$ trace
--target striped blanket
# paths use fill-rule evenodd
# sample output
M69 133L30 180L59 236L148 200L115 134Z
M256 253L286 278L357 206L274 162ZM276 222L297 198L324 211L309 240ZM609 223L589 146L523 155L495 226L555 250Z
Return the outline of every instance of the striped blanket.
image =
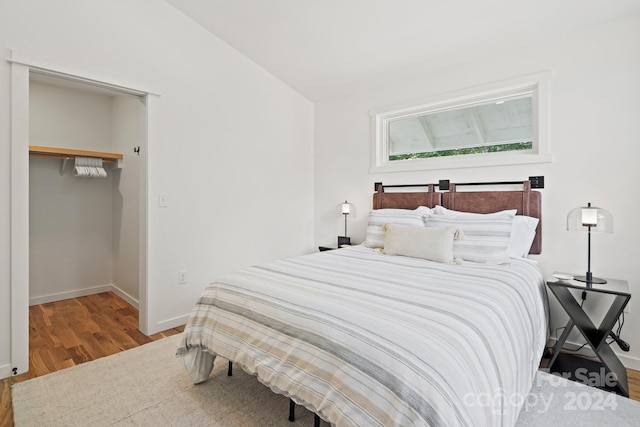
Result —
M177 353L196 383L207 380L216 356L232 361L277 393L287 396L336 426L513 426L532 384L545 343L547 330L546 295L541 273L534 263L516 259L505 265L476 264L448 265L412 258L384 255L364 247L353 247L308 255L252 267L230 274L208 287L200 297L190 317Z

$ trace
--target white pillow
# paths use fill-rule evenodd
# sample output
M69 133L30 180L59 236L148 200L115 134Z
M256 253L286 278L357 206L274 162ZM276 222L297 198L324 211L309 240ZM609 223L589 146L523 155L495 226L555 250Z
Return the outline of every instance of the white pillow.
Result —
M510 241L506 252L508 256L515 258L526 258L533 242L537 225L538 225L539 219L527 216L517 215L513 218Z
M454 215L433 215L428 218L426 226L439 228L446 227L453 227L459 229L462 233L462 238L454 242L453 249L454 257L473 262L498 262L508 259L507 251L510 241L511 231L513 219L506 215L500 216L464 215L460 216Z
M431 209L423 206L420 206L414 210L400 209L382 209L374 210L370 212L366 235L365 246L372 248L381 248L384 246L385 232L383 228L384 224L397 224L424 227L426 218L431 215Z
M409 226L393 224L386 224L384 228L386 232L383 253L390 255L398 255L424 259L445 263L454 263L453 251L454 239L458 229L453 227L441 228L432 228Z
M490 218L515 218L517 210L515 209L499 211L498 212L483 214L479 213L467 212L451 210L443 207L443 206L438 205L431 211L437 215L448 215L461 217Z
M433 209L433 213L437 215L449 215L459 217L472 217L497 218L513 218L510 241L506 253L509 257L518 258L527 257L535 236L535 231L539 221L537 218L520 215L516 215L517 210L506 210L488 214L481 214L457 211L448 209L438 205Z

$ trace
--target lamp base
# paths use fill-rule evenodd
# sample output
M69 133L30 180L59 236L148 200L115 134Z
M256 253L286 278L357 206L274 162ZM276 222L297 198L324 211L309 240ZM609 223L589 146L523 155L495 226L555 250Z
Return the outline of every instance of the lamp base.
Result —
M586 276L575 276L574 279L575 280L583 282L590 284L606 284L607 280L595 277L591 277L589 278Z
M339 247L345 245L351 245L350 238L351 237L343 236L338 236L338 245Z

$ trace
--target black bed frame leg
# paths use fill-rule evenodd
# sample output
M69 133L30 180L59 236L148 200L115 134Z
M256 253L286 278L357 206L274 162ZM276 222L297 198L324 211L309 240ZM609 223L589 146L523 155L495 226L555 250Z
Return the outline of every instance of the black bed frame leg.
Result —
M289 401L289 416L288 420L291 422L295 422L295 404L294 402L291 398ZM320 417L316 414L314 414L314 427L319 427L320 425Z
M294 402L291 398L289 401L289 415L288 419L291 423L295 421L295 404ZM314 413L314 427L319 427L320 425L320 419L318 415ZM229 361L228 364L228 370L227 374L228 376L232 376L233 364L233 362Z
M290 398L289 405L289 416L288 420L291 422L294 422L295 420L295 404L293 400L291 399Z

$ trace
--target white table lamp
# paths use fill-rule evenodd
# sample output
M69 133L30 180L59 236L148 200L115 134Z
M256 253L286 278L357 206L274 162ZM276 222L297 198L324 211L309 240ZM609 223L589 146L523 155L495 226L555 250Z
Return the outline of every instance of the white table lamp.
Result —
M613 233L613 217L609 212L601 208L591 206L591 202L585 207L579 207L570 211L567 217L567 230L571 231L586 230L588 233L588 256L587 271L585 276L577 276L573 278L579 281L586 282L588 286L595 284L604 284L608 282L604 279L593 277L591 270L591 231L598 232Z
M350 238L347 234L347 221L348 215L355 219L355 206L351 203L345 200L343 203L338 204L337 208L338 212L344 216L344 224L345 228L344 232L344 236L338 236L338 246L346 245L350 245Z

